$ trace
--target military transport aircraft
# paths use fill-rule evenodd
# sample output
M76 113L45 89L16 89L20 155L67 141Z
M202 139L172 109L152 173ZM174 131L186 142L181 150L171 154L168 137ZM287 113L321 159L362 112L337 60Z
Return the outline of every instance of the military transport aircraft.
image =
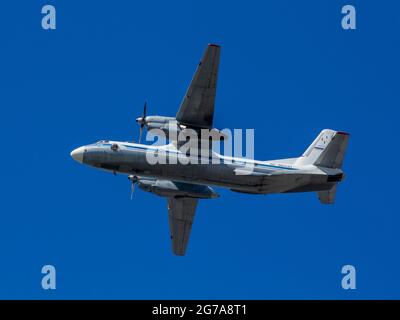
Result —
M253 194L287 193L294 192L316 192L322 204L333 204L335 197L337 183L343 180L344 174L341 168L349 137L348 133L328 129L322 130L301 157L267 161L258 161L249 159L229 157L211 151L211 156L218 163L206 164L182 164L176 161L163 164L149 164L145 154L150 151L167 153L169 157L178 157L182 155L174 143L158 146L140 144L143 128L161 130L169 136L172 127L177 132L190 128L198 131L202 129L218 130L213 128L213 118L220 50L217 44L208 45L175 117L147 116L147 108L145 104L142 116L136 119L140 126L139 143L134 143L104 140L77 148L71 152L72 158L81 163L115 173L127 174L132 184L132 193L136 184L144 190L166 198L168 203L169 221L173 252L177 255L185 254L198 200L215 198L219 196L209 185L228 188L234 191ZM247 170L250 163L252 170Z

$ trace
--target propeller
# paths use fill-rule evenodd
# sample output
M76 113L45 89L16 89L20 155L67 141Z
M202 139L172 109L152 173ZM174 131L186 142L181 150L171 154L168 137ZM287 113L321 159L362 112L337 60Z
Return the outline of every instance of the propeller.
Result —
M139 139L138 141L140 144L141 140L143 129L146 123L147 105L147 101L145 101L143 109L143 113L142 113L141 117L137 118L136 121L140 124L140 128Z
M133 195L135 188L135 182L136 184L138 180L137 176L131 175L129 176L128 177L128 178L131 182L131 194L130 198L131 200L133 199Z

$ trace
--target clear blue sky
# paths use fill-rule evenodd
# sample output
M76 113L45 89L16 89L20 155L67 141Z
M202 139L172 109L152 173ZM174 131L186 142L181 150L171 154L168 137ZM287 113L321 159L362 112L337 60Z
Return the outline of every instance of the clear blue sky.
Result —
M0 298L165 298L235 298L239 299L300 298L400 298L399 215L398 125L400 57L398 3L394 1L45 1L9 1L2 3L0 22L0 132L2 138L0 200ZM300 155L322 129L329 128L351 132L351 138L344 166L348 178L339 186L335 206L322 206L314 193L259 196L245 195L219 189L222 198L200 202L186 257L175 257L171 252L165 199L138 190L133 201L129 200L130 186L125 176L115 176L77 164L68 155L73 148L102 139L129 140L138 136L138 128L134 120L140 114L144 99L148 100L150 114L174 115L206 44L212 42L222 45L215 118L215 125L220 128L255 128L255 158L264 160ZM41 29L41 6L48 2L57 8L57 30L48 32ZM341 7L349 2L357 8L357 31L344 31L341 27ZM57 268L57 290L48 292L41 289L41 266L51 264ZM341 266L353 264L357 271L357 290L341 290Z

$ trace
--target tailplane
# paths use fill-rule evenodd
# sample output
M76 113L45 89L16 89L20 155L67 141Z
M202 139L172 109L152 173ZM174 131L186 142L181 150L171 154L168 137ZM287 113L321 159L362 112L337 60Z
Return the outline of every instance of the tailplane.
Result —
M328 190L318 191L317 194L319 199L322 204L333 204L335 200L336 192L336 185L337 187L336 183L332 188Z

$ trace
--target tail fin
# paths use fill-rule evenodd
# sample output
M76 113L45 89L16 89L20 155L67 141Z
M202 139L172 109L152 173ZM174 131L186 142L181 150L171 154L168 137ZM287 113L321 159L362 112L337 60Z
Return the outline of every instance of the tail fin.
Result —
M304 153L296 162L297 165L308 165L310 164L330 168L341 168L343 160L347 147L349 136L349 134L344 132L336 131L329 129L324 129L313 142Z

